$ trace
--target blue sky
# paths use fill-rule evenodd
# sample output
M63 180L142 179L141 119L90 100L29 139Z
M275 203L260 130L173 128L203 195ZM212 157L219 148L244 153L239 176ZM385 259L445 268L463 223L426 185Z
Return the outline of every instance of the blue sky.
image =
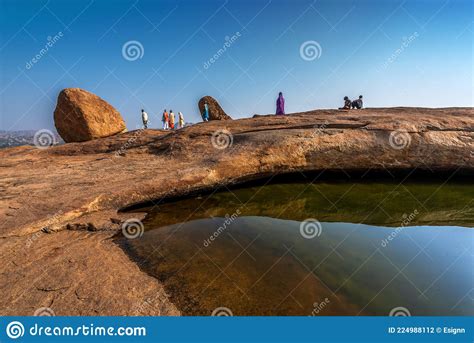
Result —
M341 105L343 96L355 97L363 93L367 107L406 106L444 107L457 106L473 106L473 6L471 0L358 0L280 1L276 0L220 1L110 1L100 0L66 1L0 0L0 129L7 130L54 128L53 114L58 92L65 87L79 87L93 92L108 101L122 113L129 129L136 129L140 122L140 109L145 108L149 114L151 127L160 127L160 116L164 108L183 112L187 121L195 122L200 119L196 104L201 96L210 95L218 99L225 110L235 118L274 112L277 92L284 91L287 113L320 108L335 108ZM123 53L123 48L129 41L138 41L143 48L138 59ZM300 49L305 42L318 42L316 59L306 55ZM206 68L205 64L216 54L218 58ZM227 41L228 46L224 52L218 53ZM40 58L31 64L32 59L39 54ZM41 52L49 41L51 46Z

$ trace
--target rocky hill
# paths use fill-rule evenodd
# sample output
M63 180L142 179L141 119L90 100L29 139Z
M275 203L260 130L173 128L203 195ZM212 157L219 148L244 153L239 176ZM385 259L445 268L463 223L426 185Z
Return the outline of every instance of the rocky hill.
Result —
M180 314L168 300L159 282L143 273L111 239L120 229L120 223L131 215L117 212L122 208L145 202L157 202L169 197L184 196L195 191L210 190L220 185L230 185L245 181L261 179L288 172L334 170L345 172L383 170L428 170L434 172L474 172L474 108L427 109L421 108L380 108L348 111L320 110L281 116L259 116L247 119L218 121L197 124L177 131L138 130L80 143L71 143L46 149L23 147L0 150L0 220L2 279L0 286L3 296L0 302L2 315L31 315L36 308L53 304L58 310L57 315L87 315ZM155 295L154 306L137 309L137 305Z

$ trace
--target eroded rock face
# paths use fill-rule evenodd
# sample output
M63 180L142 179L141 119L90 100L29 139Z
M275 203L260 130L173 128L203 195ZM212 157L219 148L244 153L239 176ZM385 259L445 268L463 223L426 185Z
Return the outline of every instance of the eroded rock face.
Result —
M205 96L199 100L198 105L200 113L202 114L204 110L204 105L207 101L208 104L209 110L209 120L231 120L232 118L228 115L225 112L222 108L217 101L217 100L210 96Z
M425 109L421 108L378 108L348 111L320 110L282 116L270 115L224 122L230 144L219 146L212 144L213 135L224 127L219 121L193 125L177 131L141 130L81 143L73 143L40 150L30 146L0 149L0 238L0 263L4 268L0 282L0 315L31 315L36 308L50 305L53 298L56 315L165 315L179 313L167 297L158 281L145 274L112 240L121 229L120 221L132 218L143 219L143 214L116 212L125 207L155 199L185 196L192 192L198 192L289 172L324 171L325 175L333 170L358 170L363 173L367 171L427 170L433 173L448 171L453 175L463 170L474 174L474 108Z
M66 88L60 92L56 108L54 112L54 120L56 128L58 132L65 142L82 142L98 138L107 137L122 132L126 130L125 122L119 112L111 105L101 98L94 94L79 88Z

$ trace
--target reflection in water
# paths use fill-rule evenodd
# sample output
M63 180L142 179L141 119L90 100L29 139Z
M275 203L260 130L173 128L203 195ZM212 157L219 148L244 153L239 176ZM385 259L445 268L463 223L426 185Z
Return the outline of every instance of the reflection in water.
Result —
M412 315L473 315L473 234L474 212L473 208L474 188L470 185L445 185L438 191L440 185L416 184L398 186L394 184L280 184L236 190L162 205L150 211L145 223L147 230L142 238L125 241L126 249L147 272L160 280L182 313L193 315L209 315L218 307L227 307L236 315L387 315L395 307L406 307ZM317 218L319 222L302 222L308 218Z

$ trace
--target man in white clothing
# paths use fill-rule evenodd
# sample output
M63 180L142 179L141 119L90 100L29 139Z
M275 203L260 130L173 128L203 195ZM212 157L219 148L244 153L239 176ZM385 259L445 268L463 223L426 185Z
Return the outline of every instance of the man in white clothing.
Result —
M141 110L142 116L142 120L144 128L145 129L147 129L148 121L148 115L144 110L144 109Z

